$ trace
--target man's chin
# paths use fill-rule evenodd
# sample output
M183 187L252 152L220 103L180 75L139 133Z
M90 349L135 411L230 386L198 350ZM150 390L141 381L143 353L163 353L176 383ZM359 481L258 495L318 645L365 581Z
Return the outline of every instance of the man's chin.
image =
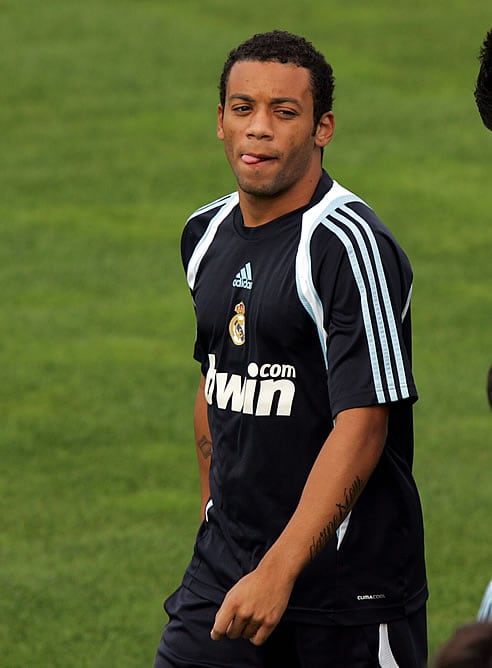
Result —
M285 189L279 186L279 184L273 183L254 183L241 179L238 182L239 189L246 194L250 196L265 199L273 198L279 196Z

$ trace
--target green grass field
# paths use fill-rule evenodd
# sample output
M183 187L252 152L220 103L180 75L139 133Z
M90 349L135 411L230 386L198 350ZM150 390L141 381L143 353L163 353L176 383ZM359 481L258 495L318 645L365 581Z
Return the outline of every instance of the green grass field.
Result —
M491 576L491 412L485 399L485 377L492 359L491 216L492 134L483 128L472 99L479 46L492 21L492 13L483 0L416 1L382 0L303 4L254 0L242 6L222 0L97 0L74 1L0 0L1 65L0 70L0 283L1 287L0 484L0 631L1 665L7 668L123 668L151 666L163 623L162 600L178 583L190 555L198 517L198 494L192 428L192 405L199 371L191 356L194 333L192 309L179 260L179 235L185 219L194 208L235 188L214 129L218 76L228 50L253 33L279 27L304 34L327 55L335 68L337 132L324 163L336 179L369 201L398 237L412 259L416 277L413 303L415 373L421 396L416 408L416 472L425 510L430 588L429 629L432 654L459 624L474 619L484 589Z

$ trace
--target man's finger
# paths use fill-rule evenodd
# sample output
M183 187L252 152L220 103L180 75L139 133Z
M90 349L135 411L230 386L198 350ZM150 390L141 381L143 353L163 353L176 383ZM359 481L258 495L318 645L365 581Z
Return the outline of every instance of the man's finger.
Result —
M224 634L219 632L215 627L211 630L210 636L212 640L216 641L222 639L224 636Z
M255 645L258 646L262 645L268 638L271 634L275 627L275 625L267 624L263 624L258 628L256 633L250 638L250 642Z
M230 613L225 612L221 606L215 618L214 625L211 631L210 635L212 640L221 640L224 636L229 634L229 631L234 622L234 617L231 618Z
M244 633L248 625L248 620L241 618L236 616L231 622L228 627L226 633L227 637L233 640L237 639L241 637L246 637Z
M261 625L258 623L251 622L245 626L243 631L242 632L241 637L251 640L258 632Z

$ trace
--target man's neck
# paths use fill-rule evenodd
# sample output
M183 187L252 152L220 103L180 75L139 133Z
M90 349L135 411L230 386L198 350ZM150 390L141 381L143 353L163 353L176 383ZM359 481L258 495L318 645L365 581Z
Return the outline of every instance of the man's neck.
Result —
M302 183L302 188L296 188L285 193L280 193L276 196L263 197L247 193L239 189L239 201L245 227L255 227L260 226L298 209L308 204L314 193L321 177L322 173L321 168L318 173Z

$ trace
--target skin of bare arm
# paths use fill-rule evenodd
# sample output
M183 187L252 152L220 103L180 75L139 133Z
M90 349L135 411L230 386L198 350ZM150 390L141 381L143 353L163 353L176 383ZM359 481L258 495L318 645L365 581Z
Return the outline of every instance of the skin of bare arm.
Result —
M299 504L283 532L261 560L256 569L237 582L228 592L216 616L211 638L218 641L225 636L234 639L241 637L250 639L253 644L260 645L264 643L280 620L285 610L296 579L303 569L335 535L336 529L350 511L378 462L384 447L387 433L388 409L385 405L345 410L338 415L335 426L322 448L306 482Z
M205 520L205 507L210 497L209 474L212 451L212 442L208 419L208 405L205 398L204 391L205 378L202 374L196 396L194 412L194 428L196 448L199 470L200 487L201 497L201 521Z

